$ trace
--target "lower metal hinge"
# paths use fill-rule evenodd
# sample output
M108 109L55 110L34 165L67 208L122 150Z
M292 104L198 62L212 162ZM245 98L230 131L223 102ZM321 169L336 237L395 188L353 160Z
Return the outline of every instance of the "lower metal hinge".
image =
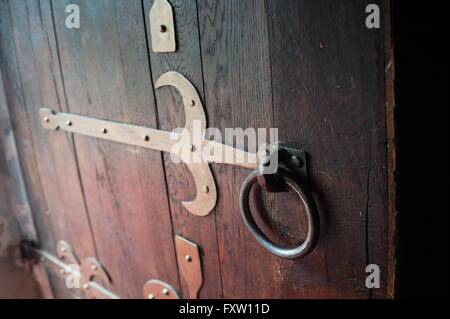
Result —
M57 245L57 257L44 250L37 248L33 242L24 241L21 245L22 253L22 257L26 260L32 263L40 263L52 270L57 275L65 280L66 287L70 289L74 296L78 298L95 299L119 299L121 298L96 281L93 281L99 279L105 283L112 283L112 280L105 267L96 259L92 257L88 257L80 261L71 246L66 241L59 241ZM185 298L190 299L196 299L203 280L199 247L194 243L180 236L175 236L175 245L178 264L180 274L184 281L183 286L185 292ZM145 283L143 289L144 299L178 299L182 298L181 294L177 291L169 284L153 278Z

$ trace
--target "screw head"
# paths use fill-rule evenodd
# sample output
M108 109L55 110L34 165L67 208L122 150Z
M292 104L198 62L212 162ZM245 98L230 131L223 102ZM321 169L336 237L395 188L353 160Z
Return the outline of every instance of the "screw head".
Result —
M97 270L97 266L96 265L92 265L91 268L93 270Z
M65 123L69 126L72 126L72 121L68 120L70 121L68 121Z
M163 294L165 295L169 295L169 290L165 288L163 290Z
M191 144L189 147L189 150L192 152L196 151L195 150L195 145Z
M149 294L148 297L148 299L155 299L155 298L154 294Z
M44 121L47 122L51 121L50 120L50 118L48 117L44 117Z
M84 290L85 289L88 289L89 288L89 284L87 283L83 285Z
M149 135L144 135L143 137L144 141L149 141L150 139Z
M192 257L190 255L186 255L185 258L187 262L191 262L192 261Z
M195 101L193 100L191 100L190 105L192 107L196 106L195 105Z
M67 248L66 250L66 247L61 247L61 251L64 252L66 252Z
M209 187L206 185L204 185L203 188L203 192L207 194L208 192L209 194Z
M164 25L160 25L160 31L161 33L165 33L167 31L167 27Z
M107 129L106 128L102 128L101 131L104 135L105 134L107 133Z

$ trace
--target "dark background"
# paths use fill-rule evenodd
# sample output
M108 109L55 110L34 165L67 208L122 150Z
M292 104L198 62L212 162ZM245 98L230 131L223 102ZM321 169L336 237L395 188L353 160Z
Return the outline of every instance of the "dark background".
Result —
M399 253L398 274L399 284L398 297L403 298L426 297L424 298L448 297L448 173L448 57L448 2L441 1L430 3L397 1L393 0L393 19L395 44L397 144L398 192Z

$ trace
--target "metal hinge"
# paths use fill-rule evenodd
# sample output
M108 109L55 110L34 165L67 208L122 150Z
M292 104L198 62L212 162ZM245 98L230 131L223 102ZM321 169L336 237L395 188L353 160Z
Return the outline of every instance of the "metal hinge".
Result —
M52 270L56 274L65 280L66 287L78 298L97 299L119 299L121 298L94 280L100 279L107 283L112 283L112 280L106 269L97 259L90 257L84 259L80 261L71 246L66 241L59 241L57 245L57 256L52 255L44 250L37 248L34 243L25 241L21 244L23 258L34 263L41 263ZM180 236L176 236L175 241L176 251L179 269L181 276L185 282L188 292L185 298L192 299L196 299L203 280L199 247L194 243ZM156 279L153 279L146 282L143 288L144 298L149 299L180 299L181 295L169 284Z
M288 258L295 258L307 255L314 247L318 237L319 229L319 222L315 202L310 193L310 186L307 179L307 158L304 149L294 149L278 144L262 144L257 153L248 152L205 138L206 126L206 117L201 100L194 86L184 76L177 72L170 71L161 75L155 84L156 88L167 86L174 86L182 95L186 117L185 126L181 132L169 132L130 124L120 123L68 113L56 112L46 108L41 108L40 115L43 126L48 129L61 130L71 132L171 153L181 159L191 171L196 187L196 198L192 201L182 201L183 206L190 212L199 216L206 216L214 209L217 199L216 184L208 163L219 163L240 166L254 170L244 182L241 188L240 207L243 219L258 241L271 252L281 257ZM306 209L308 220L308 235L304 242L299 244L295 249L284 249L278 246L263 234L252 218L248 204L249 196L252 186L256 182L268 192L291 191L298 195ZM210 152L203 152L206 148Z
M52 269L54 273L66 280L66 286L73 289L74 296L85 298L112 299L119 299L119 297L98 283L94 281L94 277L104 280L106 282L111 282L111 278L102 264L96 259L91 256L80 261L69 244L64 241L59 241L57 245L57 257L43 250L36 247L33 243L27 242L22 243L22 250L24 258L35 262L39 262Z

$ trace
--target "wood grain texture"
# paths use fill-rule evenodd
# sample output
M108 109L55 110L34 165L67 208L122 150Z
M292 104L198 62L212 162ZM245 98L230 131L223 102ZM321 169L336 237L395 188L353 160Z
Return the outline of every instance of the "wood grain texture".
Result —
M72 141L68 135L60 135L56 137L48 137L45 131L39 128L40 122L38 114L39 105L51 104L58 109L64 108L64 98L60 84L59 63L56 48L49 1L11 1L1 3L6 7L4 12L9 13L11 29L5 29L5 38L10 40L8 44L3 43L2 47L11 50L4 55L7 65L6 69L9 87L7 97L22 163L28 181L27 186L30 196L30 201L39 234L39 246L52 251L55 246L54 238L65 239L72 242L81 252L95 253L80 186L77 166L73 154ZM52 280L53 288L62 293L54 295L64 298L72 298L65 287L62 289L63 282ZM48 12L47 16L42 16L42 12Z
M174 235L180 235L198 244L201 250L203 277L204 284L199 292L199 298L219 298L223 296L220 276L219 257L215 223L217 209L213 210L208 216L203 217L193 216L179 203L182 199L195 197L195 184L189 171L185 164L177 164L171 161L169 154L164 154L164 164L170 202L170 210L173 223ZM200 98L204 98L202 71L196 1L190 0L176 0L171 2L174 11L177 42L177 51L170 54L159 54L150 50L150 57L153 81L157 79L160 75L168 71L173 70L181 73L192 83L199 93ZM160 88L155 93L157 105L159 128L170 131L178 127L184 127L185 117L183 110L183 103L180 95L174 88ZM144 12L148 13L154 1L144 0ZM183 281L181 288L181 295L188 295L189 289ZM204 103L207 117L210 111L208 103ZM147 30L150 22L146 20Z
M310 177L319 207L322 221L322 232L318 247L310 257L285 266L287 281L280 286L285 296L307 297L369 298L372 294L365 286L365 266L370 263L379 264L381 271L381 288L373 291L375 295L386 296L387 253L386 136L384 93L384 32L365 28L365 6L361 3L349 1L338 2L334 1L285 1L282 6L268 1L273 97L275 126L280 127L280 139L298 146L303 145L310 155ZM292 281L303 288L296 293L290 288Z
M22 170L16 145L14 133L11 126L11 120L7 103L6 95L3 84L3 76L0 68L0 204L0 256L9 254L8 249L14 246L18 247L22 239L37 241L37 235L29 203Z
M11 126L16 141L20 164L22 168L25 180L25 186L27 190L32 190L29 195L29 205L33 215L37 228L39 240L44 247L48 248L52 247L53 239L49 219L45 217L46 206L43 194L43 190L39 174L34 168L37 166L33 146L31 142L31 134L25 110L25 104L18 59L16 53L15 41L14 39L12 21L10 14L9 1L3 0L0 3L0 65L2 69L2 74L6 101L11 122Z
M202 260L203 284L199 292L199 298L392 298L396 288L394 243L395 230L394 152L392 52L388 41L389 23L378 29L366 29L365 24L365 3L345 1L170 0L174 11L177 45L177 52L160 54L152 51L148 18L154 0L132 1L80 0L81 29L67 29L65 8L72 0L0 0L0 64L14 133L40 243L45 250L55 251L55 240L64 239L72 245L81 258L93 255L105 265L114 282L106 287L122 298L142 298L143 285L150 279L162 280L185 296L190 293L185 281L180 279L173 236L180 235L198 244ZM209 128L278 128L279 140L292 146L305 148L309 154L310 177L321 220L321 235L316 249L304 259L285 260L272 255L254 240L239 213L239 189L250 169L219 164L211 165L217 184L218 200L215 210L206 217L193 216L181 205L181 201L195 196L195 183L186 165L172 162L168 153L57 131L43 130L39 117L40 107L170 131L185 124L182 96L173 88L152 89L156 79L166 71L178 71L193 83L203 101ZM265 233L279 244L291 245L305 234L303 213L295 196L287 194L268 195L256 188L252 195L252 209ZM381 288L370 291L365 287L365 266L371 262L381 268ZM71 298L70 292L50 273L50 280L56 297ZM387 5L380 0L381 11L390 16Z
M142 148L77 135L74 137L80 169L80 173L98 252L98 257L109 271L113 281L109 289L122 298L142 298L142 286L149 279L156 278L171 284L175 289L179 288L175 254L164 176L160 153ZM132 124L156 127L156 117L152 85L150 76L141 2L136 1L78 1L82 18L80 29L67 29L64 24L64 9L71 1L52 1L65 88L70 112Z
M226 128L271 128L273 119L270 64L266 8L263 1L198 1L200 34L205 91L205 103L208 114L209 126L219 128L223 133ZM239 189L250 170L222 165L213 165L214 174L217 180L219 195L216 211L216 222L220 256L223 293L224 298L277 298L281 297L280 284L283 276L279 258L272 255L257 243L244 224L239 211ZM277 212L276 205L272 211Z

